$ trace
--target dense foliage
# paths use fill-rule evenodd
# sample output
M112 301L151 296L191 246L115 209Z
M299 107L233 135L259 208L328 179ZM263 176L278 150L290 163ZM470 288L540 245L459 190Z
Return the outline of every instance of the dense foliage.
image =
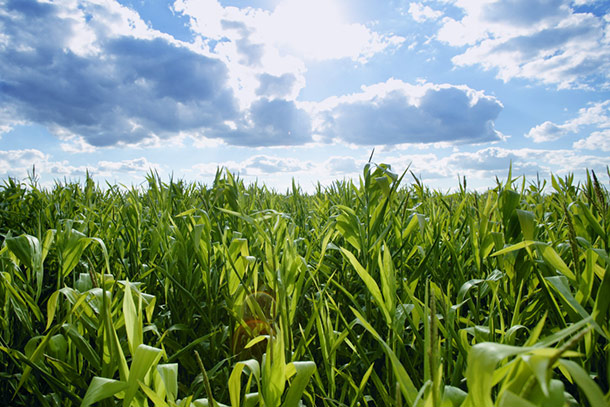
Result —
M414 175L411 184L384 165L367 164L358 184L343 180L305 195L296 184L284 195L260 185L246 185L232 174L219 171L211 187L172 179L165 183L155 173L148 176L146 185L131 188L97 185L88 177L85 183L58 182L50 189L40 188L36 181L6 180L0 190L0 393L4 403L15 406L143 405L168 406L236 405L405 406L607 406L610 395L610 271L610 220L608 191L592 172L584 183L575 184L572 175L543 182L511 177L485 193L468 192L465 179L455 194L427 189Z

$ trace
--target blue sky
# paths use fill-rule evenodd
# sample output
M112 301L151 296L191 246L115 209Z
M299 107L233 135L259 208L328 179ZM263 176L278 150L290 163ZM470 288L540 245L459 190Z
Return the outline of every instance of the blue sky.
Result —
M532 178L573 173L580 179L587 168L602 174L610 163L610 5L604 0L430 0L426 1L302 0L219 1L215 0L66 0L56 1L0 0L0 178L25 178L34 165L42 183L51 184L54 179L78 180L88 171L96 180L138 185L151 169L163 176L209 183L219 165L232 170L248 182L257 180L283 192L294 178L307 191L319 181L324 186L337 179L357 177L374 148L374 161L389 163L398 173L408 167L430 187L442 190L456 187L458 176L465 176L473 189L494 186L496 176L505 178L511 161L514 174Z

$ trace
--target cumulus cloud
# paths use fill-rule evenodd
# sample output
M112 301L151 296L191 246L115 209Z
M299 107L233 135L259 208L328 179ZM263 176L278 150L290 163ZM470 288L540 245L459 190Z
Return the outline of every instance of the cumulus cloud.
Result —
M549 121L545 121L545 122L532 128L525 136L532 139L535 143L539 143L557 140L558 139L568 134L571 132L569 127L564 125L558 125L554 123Z
M503 107L500 101L493 97L464 86L444 85L421 83L414 85L393 79L386 82L363 88L362 92L337 98L331 98L320 103L319 110L318 132L326 140L338 140L359 145L396 145L406 143L430 143L441 142L464 143L477 143L498 141L504 138L494 127L494 122Z
M466 50L452 59L453 63L458 66L481 65L485 70L497 69L497 77L505 81L515 78L523 78L555 85L559 88L593 88L594 84L606 87L610 84L610 45L607 34L610 20L606 17L573 9L569 0L555 0L537 1L521 0L499 1L493 0L477 1L457 0L455 4L464 11L462 19L444 18L442 26L437 34L437 39L450 45L458 47L467 46Z
M259 86L256 90L256 94L260 96L275 97L283 98L290 95L297 79L293 73L285 73L279 76L276 76L265 73L259 75Z
M10 106L3 105L0 98L0 138L2 137L3 133L7 133L13 130L16 126L26 124L26 122L18 118L18 116L14 109ZM1 89L1 79L0 81L0 91Z
M610 129L594 132L589 136L574 142L573 147L580 150L595 150L599 151L610 152Z
M610 128L610 100L594 103L587 107L579 109L578 114L575 118L568 120L563 123L559 124L547 121L530 129L525 136L537 143L553 141L572 134L579 134L583 128L591 127L597 129L605 129ZM591 149L592 143L583 140L574 144L574 148L584 148ZM591 140L599 140L601 132L595 132L596 136L591 138Z
M54 134L62 141L60 144L60 149L65 152L70 153L90 153L95 151L95 147L88 143L84 137L72 134L62 129L55 129Z
M414 20L420 23L429 20L435 20L441 17L443 14L441 11L432 9L432 8L421 3L413 2L409 4L408 12Z
M0 48L0 87L2 91L1 106L17 112L22 119L42 124L66 138L81 137L89 145L98 147L114 145L120 143L134 145L154 137L167 138L182 130L215 127L219 122L236 117L237 106L231 90L226 86L227 70L223 62L197 53L186 47L146 28L136 14L115 3L109 2L104 6L88 2L45 3L9 1L2 4L6 12L0 14L0 23L9 39L8 44ZM113 15L112 24L103 19L108 13ZM84 40L78 40L82 32L89 33ZM122 13L128 13L126 18L121 19Z
M296 106L295 102L279 99L271 99L262 98L252 104L244 119L223 124L213 131L206 133L209 137L222 139L228 144L254 147L261 146L280 146L301 145L312 141L311 132L311 119L307 112Z

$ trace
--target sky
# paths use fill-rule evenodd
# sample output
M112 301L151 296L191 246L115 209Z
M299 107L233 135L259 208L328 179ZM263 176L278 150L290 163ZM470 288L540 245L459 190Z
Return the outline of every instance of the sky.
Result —
M588 168L607 183L610 160L610 3L606 0L429 0L425 1L313 0L62 0L56 1L0 0L0 179L24 179L34 171L42 185L81 180L88 174L101 183L145 185L146 176L156 171L163 180L178 179L210 185L218 167L228 168L247 183L258 182L283 193L294 179L306 192L342 179L357 179L374 150L372 162L389 164L397 174L407 169L427 186L440 191L455 189L464 176L471 189L484 189L507 177L508 169L529 181L571 174L582 180Z

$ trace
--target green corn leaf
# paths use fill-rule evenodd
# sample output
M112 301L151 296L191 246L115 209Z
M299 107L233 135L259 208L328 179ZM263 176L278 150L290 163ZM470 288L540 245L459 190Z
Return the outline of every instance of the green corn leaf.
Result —
M601 326L604 326L604 322L605 322L608 315L608 310L610 306L610 295L607 293L610 293L610 263L606 268L602 282L599 287L596 297L595 302L592 313L592 316L596 322Z
M588 223L593 229L597 235L601 237L606 242L606 235L603 229L599 223L595 218L591 212L588 206L581 202L579 202L576 204L579 210L585 217ZM596 239L592 239L593 242Z
M82 401L81 407L87 407L97 402L113 396L126 390L128 386L127 382L95 376L92 380Z
M172 363L170 364L161 364L157 365L156 369L160 376L164 386L167 394L167 398L170 402L174 402L178 394L178 363Z
M129 372L128 385L125 391L124 404L128 406L135 395L139 387L139 381L142 381L146 375L158 362L162 356L163 351L160 349L141 344L136 348L130 368Z
M245 274L248 265L247 258L249 255L247 239L241 238L236 238L231 241L228 251L228 255L232 258L233 262L228 275L228 286L230 295L234 295L237 291Z
M592 318L588 317L570 325L569 326L542 339L535 344L535 347L538 348L549 347L570 336L576 334L580 330L584 328L592 322ZM539 336L538 328L542 329L542 325L546 319L542 319L539 323L534 331ZM530 340L526 343L529 345L534 345Z
M381 309L388 324L391 324L391 317L388 309L387 308L378 285L366 269L362 266L351 252L346 249L342 247L341 251L344 255L350 262L360 277L362 279L374 300Z
M192 406L197 407L211 407L211 405L208 399L207 398L203 398L201 399L197 399L192 401ZM215 403L214 403L216 407L232 407L234 406L229 406L215 401Z
M11 237L4 239L8 248L29 270L34 276L36 287L36 300L41 294L44 275L44 270L43 265L54 236L54 230L49 230L44 235L42 245L36 237L28 235L23 235L16 237Z
M390 359L391 363L402 393L406 400L409 406L412 406L417 398L418 392L404 367L394 352L386 342L381 337L377 332L355 308L351 307L350 308L361 325L374 336L377 341L381 344L385 353Z
M396 284L395 269L389 249L385 243L384 246L383 254L379 253L378 263L380 268L381 286L386 307L391 316L395 314L396 304Z
M241 375L245 367L245 363L238 362L234 367L229 378L228 384L230 400L232 406L240 406L241 394Z
M537 242L529 240L525 240L523 241L515 244L504 248L492 254L491 257L502 255L508 253L528 247L537 243Z
M248 349L257 344L267 339L269 339L269 335L258 335L258 336L250 340L244 347L244 349Z
M549 394L546 396L540 391L536 387L533 395L530 395L529 399L536 405L542 407L551 407L564 406L566 405L565 388L562 381L554 379L550 381L549 390Z
M129 281L124 281L123 313L125 321L125 327L127 334L130 353L133 355L138 346L143 343L143 334L142 330L143 326L143 322L141 306L141 297L138 295L139 303L137 309L133 299L131 284Z
M51 337L56 334L60 327L60 325L56 325L50 329L36 348L32 354L29 360L35 364L42 356ZM30 365L27 365L24 369L19 382L15 390L15 395L31 375L32 369ZM75 312L87 298L87 294L82 294L79 298L74 305L69 315Z
M146 395L153 403L155 407L169 407L169 405L160 394L156 392L144 383L143 382L139 380L138 383L140 387L142 390Z
M343 212L337 216L335 226L347 242L348 242L358 251L362 250L361 241L362 230L359 219L353 209L342 205L338 205L335 207Z
M358 388L360 395L364 391L366 383L367 383L369 379L374 367L374 363L371 363L371 364L365 373L362 377L360 384Z
M458 407L462 405L468 394L461 389L456 387L448 385L444 387L443 393L443 397L442 406L453 407Z
M494 372L498 363L505 358L529 351L532 348L505 345L489 342L475 344L470 350L468 354L468 364L466 372L467 383L469 391L464 407L470 406L475 407L493 407L493 402L491 397L491 393L494 382Z
M57 246L60 251L61 265L61 276L66 278L79 262L83 252L92 241L79 231L72 229L68 226L68 228L58 233L57 242Z
M37 255L40 251L40 243L36 237L28 235L19 235L21 236L5 238L5 242L8 248L25 266L31 270L34 269Z
M576 276L574 274L565 263L557 253L550 245L543 243L537 242L536 247L540 252L545 262L560 272L574 282L576 280Z
M9 297L11 302L13 299L18 303L15 304L15 311L20 313L16 316L25 324L31 325L31 320L28 313L32 312L37 320L43 320L42 314L35 302L27 292L23 290L18 286L14 285L10 274L5 272L0 272L0 279L4 284L4 288L10 293Z
M117 333L112 320L112 315L110 307L110 292L100 290L102 301L102 316L104 333L103 366L102 371L104 375L112 376L118 367L121 381L127 381L130 373Z
M535 218L534 214L530 211L521 210L517 209L516 212L518 216L519 224L520 224L524 240L528 241L529 240L534 240L535 226Z
M249 369L249 373L254 375L258 384L260 381L260 366L258 361L254 359L250 359L242 362L237 362L234 367L229 378L228 384L229 388L229 394L232 406L240 406L241 392L241 375L244 371L245 367Z
M497 406L500 407L540 407L510 391L506 390L501 396Z
M576 383L585 394L590 403L591 407L607 407L608 405L601 390L585 370L578 364L572 361L564 359L560 359L559 364L565 368L570 374Z
M549 373L549 362L552 356L553 355L535 354L530 355L526 355L522 356L522 360L527 364L533 373L536 378L541 389L543 394L547 397L549 396L549 384L550 380Z
M561 276L555 276L553 277L546 277L545 279L551 283L551 285L560 295L562 302L569 306L572 311L578 315L584 320L588 320L599 334L608 339L605 333L601 328L591 317L587 312L575 299L571 293L568 286L564 280Z
M286 382L286 367L284 349L283 335L279 333L275 337L268 341L267 346L267 351L263 357L262 380L262 385L261 394L266 406L279 406L281 398L285 388Z
M98 354L94 350L89 343L78 331L74 325L65 323L67 324L63 324L62 329L66 335L70 338L71 342L75 345L78 350L89 363L97 372L101 367L101 362Z
M316 369L315 363L310 361L296 361L288 364L287 367L287 371L294 369L294 378L293 378L283 403L282 402L282 407L287 407L298 406L303 393L311 377L314 373Z

